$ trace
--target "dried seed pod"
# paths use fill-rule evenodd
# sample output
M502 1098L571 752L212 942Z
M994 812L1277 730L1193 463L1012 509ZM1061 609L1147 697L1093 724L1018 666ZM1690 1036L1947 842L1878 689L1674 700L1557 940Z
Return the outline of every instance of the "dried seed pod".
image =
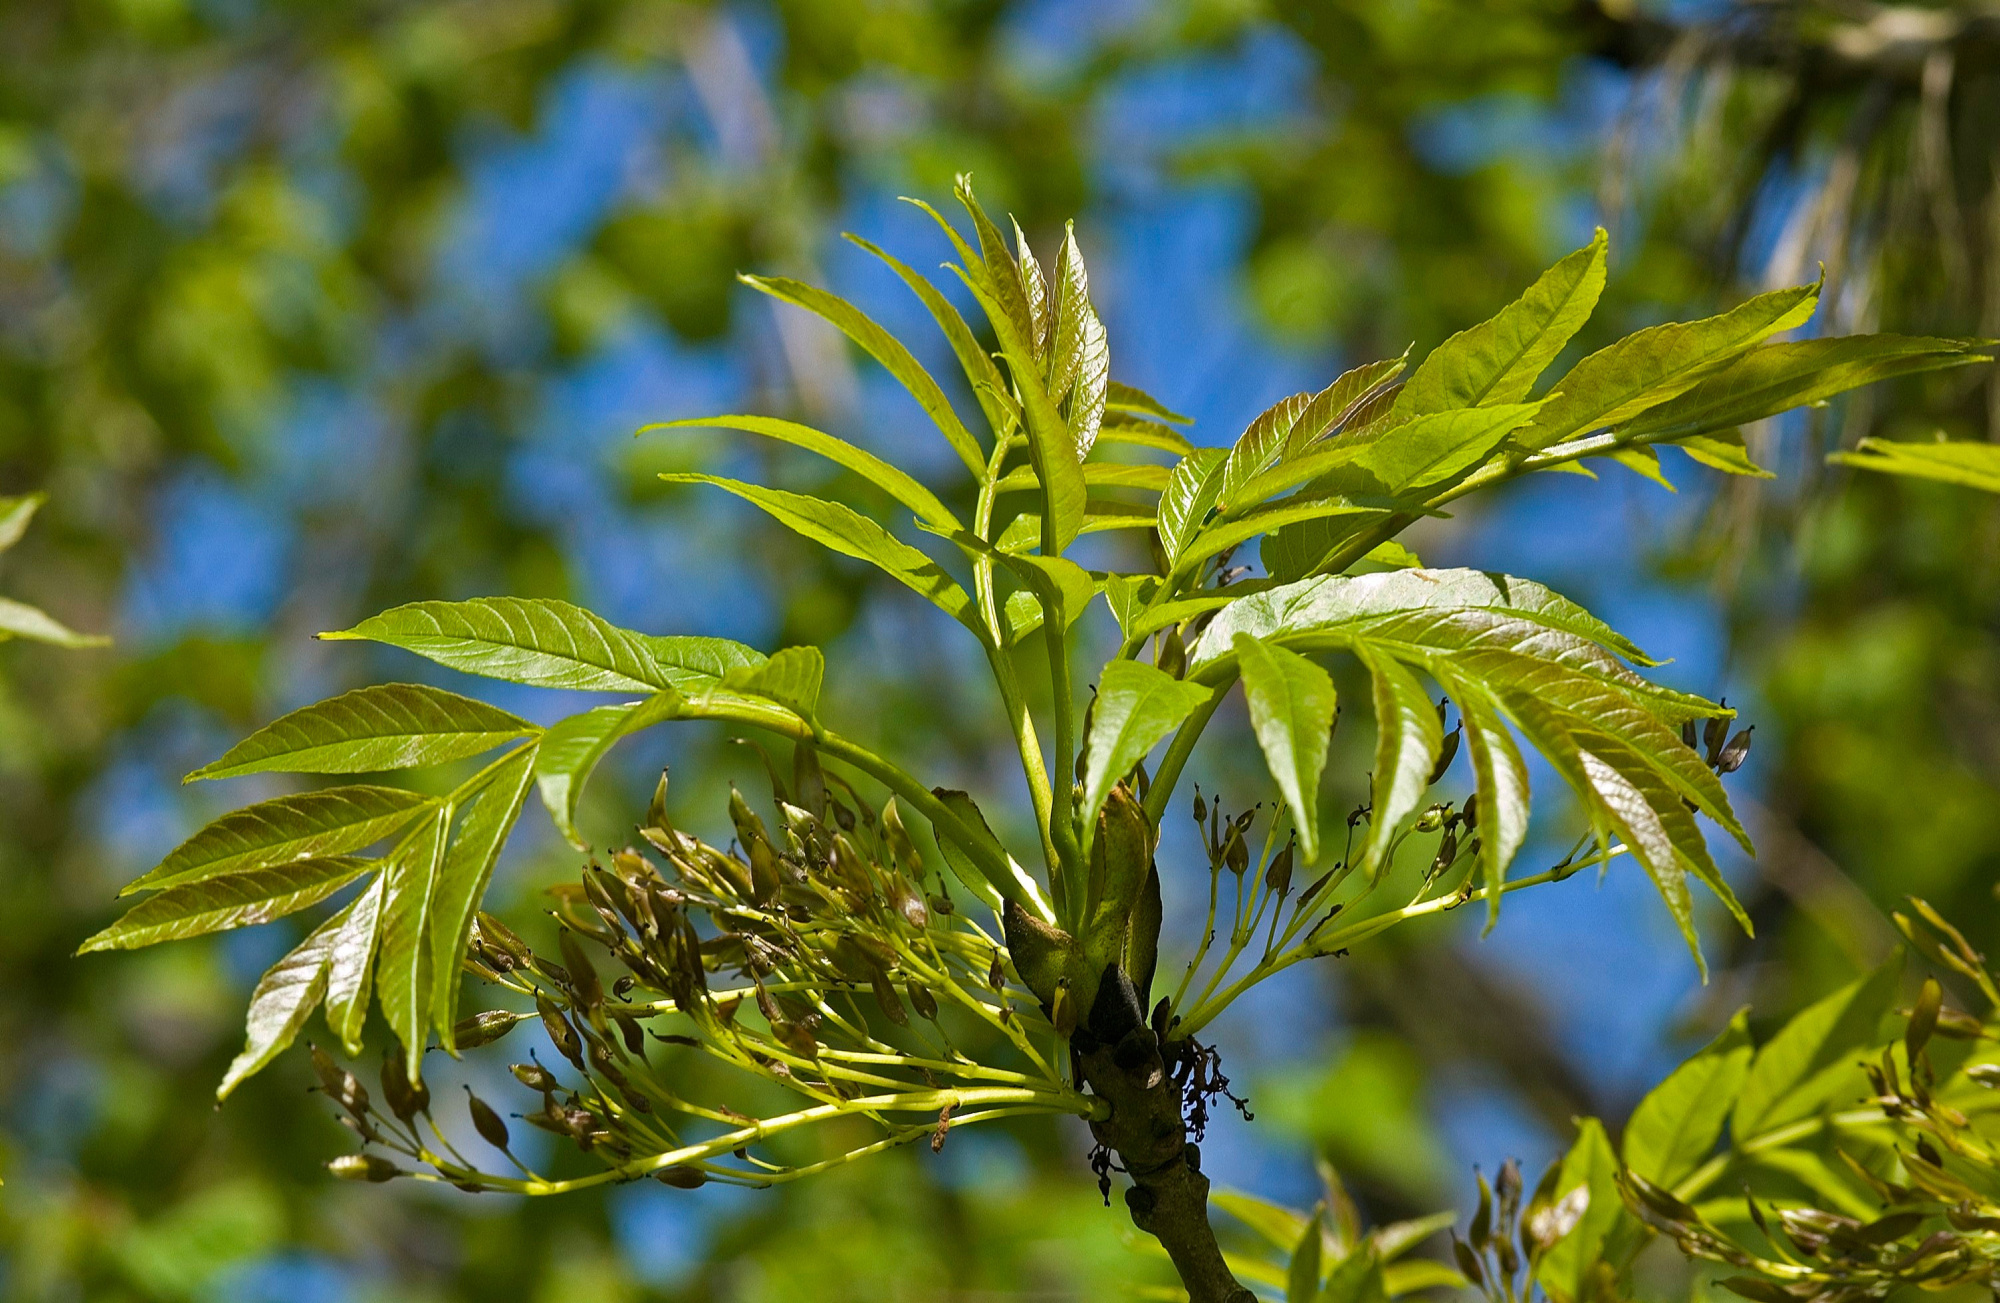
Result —
M604 1003L603 987L593 965L572 932L564 928L559 935L559 946L568 975L567 985L578 1001L588 1013L595 1013Z
M1294 869L1294 841L1289 839L1283 849L1271 860L1265 875L1265 884L1268 890L1281 899L1289 893Z
M529 1089L544 1093L552 1092L560 1088L560 1083L548 1070L537 1062L533 1062L526 1064L514 1064L510 1066L510 1071L518 1081Z
M923 930L929 926L929 913L921 896L900 873L892 873L888 876L887 883L892 908L913 928Z
M580 1070L584 1070L581 1039L558 1007L544 994L536 992L537 1011L555 1047Z
M1734 773L1743 764L1750 750L1754 725L1742 729L1724 746L1714 762L1718 772L1722 774Z
M1696 723L1692 720L1687 720L1680 725L1680 735L1682 743L1691 750L1698 745L1698 732Z
M836 798L829 797L829 806L836 825L846 832L853 833L858 822L854 811Z
M884 975L878 973L871 978L870 984L874 998L886 1016L898 1026L909 1026L908 1014L897 995L893 986Z
M1247 871L1249 858L1248 848L1240 830L1232 824L1222 854L1222 861L1232 874L1240 876Z
M344 1109L358 1119L365 1119L370 1109L370 1097L355 1075L340 1067L316 1044L310 1047L312 1062L326 1094Z
M924 863L906 829L896 799L892 796L882 809L881 824L890 853L912 878L920 881L924 874Z
M922 1018L935 1022L940 1009L935 998L927 988L912 981L905 984L905 989L911 1005Z
M1427 785L1434 785L1442 779L1455 758L1460 746L1463 724L1445 736L1438 757L1427 781Z
M385 1182L406 1173L394 1164L374 1154L352 1154L338 1157L327 1163L328 1170L335 1178L354 1181Z
M476 1130L486 1141L504 1152L509 1148L509 1132L504 1122L492 1108L471 1091L468 1085L466 1089L469 1110Z
M401 1043L392 1041L386 1049L380 1078L385 1099L395 1116L402 1122L409 1123L417 1115L428 1110L430 1103L430 1094L427 1086L419 1076L412 1080Z
M472 1015L457 1022L453 1028L453 1045L462 1050L480 1048L505 1036L525 1015L503 1010L491 1010Z
M1197 783L1193 803L1193 813L1194 821L1199 825L1205 824L1209 816L1208 806Z
M993 953L988 976L988 983L991 989L997 992L1004 990L1006 982L1005 971L1002 963L1001 952L996 948Z
M666 1185L680 1189L696 1189L706 1184L708 1180L706 1173L697 1167L686 1165L676 1165L660 1169L653 1174L655 1179Z
M1720 715L1707 719L1703 727L1702 739L1706 752L1706 762L1712 766L1718 762L1721 749L1727 737L1731 717ZM1719 704L1726 707L1727 701L1724 697Z

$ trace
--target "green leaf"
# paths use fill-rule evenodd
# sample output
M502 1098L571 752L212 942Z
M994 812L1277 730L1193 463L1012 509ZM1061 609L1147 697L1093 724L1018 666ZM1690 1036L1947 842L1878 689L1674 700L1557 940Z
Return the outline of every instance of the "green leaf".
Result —
M1827 460L1874 471L1944 482L2000 493L2000 444L1967 442L1899 442L1870 438L1861 441L1854 452L1833 453Z
M1428 788L1428 779L1442 745L1442 727L1435 710L1418 679L1401 662L1362 645L1355 652L1371 674L1377 730L1368 836L1361 863L1364 874L1372 879L1386 867L1385 858L1400 822L1418 809Z
M743 644L722 638L691 636L640 636L666 680L675 688L680 689L710 686L736 668L761 666L767 659L764 654Z
M1323 1237L1322 1226L1323 1214L1315 1213L1293 1245L1286 1278L1286 1303L1316 1303L1320 1293Z
M1113 660L1102 671L1085 750L1084 801L1079 811L1080 827L1094 830L1099 812L1115 784L1212 694L1210 689L1175 679L1153 666L1134 661Z
M1576 1225L1544 1254L1533 1276L1553 1303L1586 1303L1594 1297L1594 1278L1607 1241L1625 1212L1616 1181L1618 1162L1601 1125L1594 1117L1580 1120L1578 1138L1563 1160L1556 1193L1560 1200L1581 1185L1589 1190L1588 1203Z
M603 706L569 717L548 728L540 742L533 773L541 798L561 835L580 852L591 849L575 828L574 818L584 786L602 758L618 740L671 717L682 698L671 690L642 701Z
M1491 319L1451 337L1427 357L1397 397L1394 410L1399 419L1478 405L1517 403L1526 397L1535 381L1592 314L1605 281L1607 234L1600 226L1590 245L1567 256L1542 275L1523 295Z
M1516 403L1455 410L1418 417L1389 429L1371 442L1344 445L1339 451L1351 451L1349 464L1378 478L1390 493L1399 495L1443 483L1484 463L1509 435L1529 422L1542 405L1538 403Z
M1470 1283L1455 1270L1433 1259L1414 1259L1407 1262L1385 1264L1383 1268L1384 1285L1389 1299L1397 1299L1410 1294L1434 1289L1463 1290L1470 1288Z
M1279 400L1253 419L1229 451L1216 484L1216 499L1227 508L1241 487L1277 461L1292 445L1293 429L1308 425L1308 412L1317 412L1312 421L1319 429L1303 429L1298 440L1301 445L1316 437L1332 419L1331 400L1319 401L1320 396L1309 392L1301 392Z
M312 773L365 773L433 765L478 754L539 731L532 723L481 702L424 685L390 684L358 689L291 713L252 734L209 765L190 773L184 781L231 777L269 771Z
M1821 285L1815 284L1770 292L1753 298L1726 313L1693 322L1664 324L1639 331L1585 358L1553 386L1554 393L1520 441L1538 449L1596 429L1616 426L1689 390L1719 366L1771 336L1805 323L1817 305Z
M1677 492L1675 486L1667 479L1660 466L1658 454L1649 446L1619 447L1603 455L1606 459L1614 461L1671 492Z
M1308 1219L1289 1209L1270 1201L1240 1191L1218 1188L1210 1193L1210 1202L1241 1222L1278 1250L1289 1253L1296 1247L1308 1224Z
M1460 710L1478 802L1478 833L1480 841L1480 874L1487 891L1485 931L1490 932L1498 918L1506 872L1527 837L1530 807L1528 771L1498 701L1486 686L1445 670L1439 681Z
M1282 454L1284 458L1298 456L1321 437L1337 438L1388 394L1395 392L1393 383L1407 366L1407 354L1403 357L1379 360L1356 367L1343 374L1314 398L1314 406L1293 425Z
M771 655L763 665L731 671L723 680L723 687L772 700L810 721L815 715L824 673L823 655L816 646L803 645L785 648Z
M266 867L300 859L336 855L360 850L406 826L435 800L403 789L374 786L346 786L270 799L226 814L188 838L152 870L124 887L120 894L171 887L244 870Z
M559 600L494 597L455 602L423 601L401 606L367 619L350 630L320 634L321 639L374 641L408 650L451 668L524 685L590 691L645 692L669 685L646 649L644 636L615 627L589 611Z
M983 638L984 630L970 599L958 583L925 554L893 537L877 523L841 504L725 478L695 473L666 473L659 477L667 482L712 484L756 505L792 530L838 553L869 562L912 589Z
M1774 1128L1813 1114L1848 1081L1863 1083L1854 1061L1883 1043L1879 1025L1892 1006L1901 972L1900 954L1868 974L1808 1007L1784 1026L1754 1057L1730 1117L1731 1136L1738 1145Z
M1107 411L1129 413L1177 424L1190 424L1193 418L1174 411L1145 392L1114 380L1107 387Z
M378 874L343 913L345 920L335 938L329 960L327 987L325 997L325 1021L349 1057L357 1057L362 1051L362 1035L370 1000L371 984L385 879Z
M1144 447L1182 457L1194 452L1194 446L1180 433L1158 423L1133 418L1116 411L1108 411L1099 429L1098 445L1126 445Z
M353 857L341 856L295 860L282 865L245 871L169 889L134 906L118 922L89 938L79 947L78 954L111 949L129 949L267 922L320 902L374 866L374 862Z
M432 928L432 903L453 811L448 804L407 837L386 860L376 968L377 999L387 1022L405 1048L412 1081L419 1075L427 1039L436 985Z
M1327 672L1303 656L1261 642L1247 634L1238 634L1233 641L1253 728L1272 775L1291 810L1305 861L1316 862L1319 850L1317 811L1320 779L1325 767L1336 700L1334 685Z
M1861 335L1770 344L1738 356L1671 401L1656 406L1623 425L1621 433L1634 440L1665 442L1735 427L1798 407L1821 403L1838 394L1885 379L1959 366L1990 363L1989 357L1969 352L1967 341L1890 335Z
M1097 582L1089 572L1065 558L994 553L995 558L1028 583L1044 613L1055 611L1059 617L1058 627L1066 629L1075 623L1096 596Z
M1621 1138L1624 1165L1659 1186L1671 1189L1706 1160L1714 1148L1751 1063L1752 1049L1745 1012L1739 1010L1726 1029L1701 1051L1681 1065L1637 1104Z
M963 528L962 522L924 485L890 463L850 443L813 428L792 421L752 415L723 415L655 423L644 426L637 433L682 428L724 428L757 434L812 451L852 471L884 491L927 523L943 529ZM983 463L978 472L984 476Z
M522 747L490 768L482 785L459 801L459 826L443 852L429 906L431 966L436 985L432 998L432 1017L446 1051L456 1054L452 1030L456 1022L462 963L467 951L473 918L488 886L497 860L520 814L541 756L547 753L547 745Z
M69 628L36 607L0 596L0 639L15 637L73 649L107 646L113 641L107 636L80 633Z
M44 491L18 496L0 497L0 551L4 551L14 546L24 534L35 515L48 498Z
M1198 448L1176 465L1156 507L1157 527L1170 564L1175 563L1200 530L1220 492L1223 474L1229 455L1222 449Z
M264 1067L290 1044L325 995L331 956L338 936L355 907L353 903L317 929L263 974L252 994L246 1018L246 1045L231 1063L217 1090L217 1100L223 1100L244 1080Z
M988 873L952 840L938 833L936 841L948 865L968 891L999 915L1002 899L1011 900L1045 922L1054 922L1054 910L1040 886L1007 851L969 795L959 790L936 788L932 792L960 821L973 837L985 841L993 859L1008 866L1006 874Z
M1005 382L998 368L956 308L928 279L869 241L850 232L842 237L873 254L891 267L919 297L945 334L993 431L1004 432L1013 422L998 396L1005 392ZM983 478L985 469L982 465L974 471Z
M831 293L796 280L744 274L738 277L747 285L816 314L836 327L872 356L913 396L977 479L985 479L985 458L976 440L964 426L938 383L897 338L852 304Z
M1697 463L1731 474L1768 479L1776 478L1773 473L1756 464L1749 456L1741 431L1728 430L1709 435L1688 436L1675 444Z
M1334 1267L1318 1297L1318 1303L1387 1303L1387 1291L1381 1262L1372 1245L1364 1243Z
M1078 463L1087 458L1097 438L1107 403L1110 362L1107 334L1089 298L1087 271L1071 225L1067 230L1057 263L1053 303L1054 329L1050 360L1050 395L1058 401L1069 396L1068 423L1071 443Z

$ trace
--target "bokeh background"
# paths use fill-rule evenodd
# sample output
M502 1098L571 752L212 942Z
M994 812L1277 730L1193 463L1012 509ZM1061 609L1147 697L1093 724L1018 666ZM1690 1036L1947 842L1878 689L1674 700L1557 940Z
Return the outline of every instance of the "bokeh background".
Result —
M540 1203L330 1181L319 1164L348 1147L294 1053L216 1110L212 1096L257 973L289 944L285 925L142 953L69 957L112 914L115 889L212 815L276 788L183 789L178 777L282 710L382 677L452 679L407 658L310 638L400 601L503 593L570 598L634 628L830 647L829 709L850 728L1000 802L1013 790L972 659L930 613L723 499L661 489L655 471L694 466L838 493L823 467L705 437L632 436L645 421L736 409L801 415L950 478L914 404L834 333L735 284L738 269L826 282L940 357L919 304L839 232L853 230L926 267L948 251L906 194L942 203L958 170L1042 241L1075 218L1119 376L1197 417L1196 441L1225 444L1269 401L1482 319L1600 223L1612 230L1612 278L1587 344L1826 269L1831 289L1817 329L2000 334L1997 47L1987 6L1692 0L751 0L721 6L641 0L23 0L0 7L0 491L53 495L0 585L116 642L109 652L0 648L0 1297L28 1300L1104 1299L1163 1276L1091 1186L1079 1129L977 1130L775 1193L637 1187ZM1759 731L1737 789L1762 853L1728 868L1759 924L1754 942L1705 920L1715 979L1704 988L1647 886L1625 868L1515 897L1492 938L1454 920L1265 987L1217 1030L1258 1119L1217 1121L1204 1166L1221 1182L1302 1206L1316 1197L1315 1154L1332 1159L1378 1219L1465 1204L1472 1164L1557 1154L1581 1112L1611 1119L1744 1002L1769 1024L1890 949L1886 908L1917 891L1990 939L2000 807L2000 513L1968 492L1828 473L1822 452L1868 433L1987 438L1996 391L1955 374L1749 432L1777 481L1727 481L1670 453L1671 491L1626 471L1541 477L1414 536L1424 560L1528 574L1584 602L1671 664L1665 678L1742 706ZM719 825L724 785L757 772L725 737L695 729L629 744L593 790L589 825L612 837L671 763L677 819ZM521 917L576 864L529 814L492 898ZM1226 731L1193 772L1234 805L1263 797L1255 755ZM1367 720L1350 709L1325 797L1335 819L1362 791ZM578 704L483 683L455 685L544 720ZM1573 825L1549 800L1527 861L1554 859ZM464 1070L491 1083L507 1053Z

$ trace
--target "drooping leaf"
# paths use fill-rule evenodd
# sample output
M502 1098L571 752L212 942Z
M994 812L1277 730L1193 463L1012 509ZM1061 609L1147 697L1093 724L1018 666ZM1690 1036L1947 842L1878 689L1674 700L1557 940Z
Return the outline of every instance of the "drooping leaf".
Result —
M1744 438L1740 431L1727 430L1708 435L1689 436L1675 443L1696 463L1731 474L1767 479L1776 478L1773 473L1756 464L1749 455Z
M35 515L46 500L47 493L37 492L25 495L0 497L0 551L4 551L14 546L24 534Z
M1883 1043L1879 1025L1893 1003L1901 971L1900 954L1868 974L1806 1008L1783 1027L1755 1054L1730 1117L1730 1134L1739 1144L1775 1127L1812 1114L1850 1079L1863 1092L1867 1087L1853 1061Z
M963 528L954 514L924 485L884 459L826 433L792 421L753 415L725 415L654 423L641 427L639 433L680 428L725 428L756 434L812 451L848 469L875 485L929 524L944 529Z
M1661 467L1657 453L1651 446L1620 447L1604 454L1606 459L1614 461L1671 492L1678 492L1676 488L1666 477Z
M448 804L406 837L386 860L376 963L377 1001L390 1028L404 1046L413 1082L418 1076L428 1035L435 991L434 940L432 933L432 904L453 812Z
M1661 1187L1670 1189L1692 1172L1712 1153L1750 1064L1752 1048L1744 1011L1738 1011L1724 1031L1694 1056L1681 1065L1637 1104L1621 1138L1625 1166Z
M470 805L461 804L459 824L442 854L429 908L429 928L435 989L431 1002L432 1017L446 1051L456 1053L452 1031L456 1023L462 961L466 955L472 923L499 856L521 812L532 779L539 775L539 761L549 748L547 743L520 748L491 768L482 787L468 797Z
M1451 337L1425 359L1396 398L1395 413L1403 418L1479 405L1517 403L1526 397L1534 382L1591 315L1605 281L1607 234L1600 226L1589 245L1565 257L1541 276L1523 295L1491 319Z
M579 851L591 849L575 828L574 818L583 789L598 763L617 741L672 716L681 699L678 693L664 692L642 701L600 707L568 717L547 729L540 741L533 772L542 800L559 832Z
M111 949L129 949L267 922L320 902L375 866L374 862L346 855L290 861L284 864L234 873L169 889L138 903L114 924L89 938L79 947L78 954Z
M12 599L0 597L0 639L15 637L72 649L107 646L112 641L108 636L81 633L70 628L38 608Z
M1044 613L1042 623L1047 624L1047 612L1055 612L1060 622L1057 627L1067 628L1077 620L1095 597L1098 590L1097 582L1088 571L1065 558L995 553L996 558L1029 585Z
M327 989L325 995L325 1022L338 1039L349 1058L359 1056L372 987L373 964L379 932L380 908L384 892L384 877L378 874L343 913L346 918L334 940L329 958Z
M434 803L434 799L406 790L375 786L348 786L274 798L226 814L191 836L149 872L124 887L120 894L171 887L235 872L285 863L292 860L356 852L400 830Z
M1115 660L1103 667L1085 749L1084 799L1079 814L1081 827L1092 828L1112 786L1211 695L1211 689L1178 680L1152 666L1137 661Z
M1243 1223L1273 1247L1283 1252L1293 1251L1308 1223L1308 1219L1289 1209L1265 1199L1242 1192L1218 1187L1211 1192L1209 1202Z
M1369 831L1361 862L1364 874L1373 877L1386 867L1386 856L1400 822L1420 806L1442 743L1442 727L1434 708L1418 679L1403 663L1362 644L1355 651L1371 674L1377 730Z
M1112 409L1108 411L1099 428L1098 445L1120 444L1147 448L1183 457L1194 451L1194 446L1179 432L1157 422L1143 420Z
M1525 445L1540 449L1595 429L1615 426L1686 391L1724 363L1775 334L1805 323L1818 303L1819 284L1770 292L1753 298L1726 313L1693 322L1665 324L1640 330L1587 357L1551 387L1555 394L1520 438Z
M786 648L772 654L764 664L731 671L723 680L723 687L774 700L807 720L815 716L824 672L824 658L817 646L801 645Z
M615 627L589 611L559 600L494 597L455 602L425 601L404 605L374 616L345 631L319 634L320 638L370 640L412 651L447 667L524 685L578 690L619 692L650 691L669 685L645 647L644 636Z
M1011 900L1044 922L1054 922L1055 912L1041 886L1015 861L991 830L982 813L966 792L938 787L932 792L950 810L973 837L986 843L994 861L1006 865L1006 872L988 872L959 846L941 833L935 839L948 865L966 888L998 915L1002 899Z
M1252 725L1273 777L1292 812L1302 854L1308 864L1317 860L1319 848L1317 817L1319 783L1326 761L1336 700L1334 685L1326 671L1303 656L1263 643L1244 633L1233 641L1244 686Z
M1600 1123L1592 1117L1579 1121L1579 1137L1563 1159L1556 1189L1559 1199L1581 1186L1589 1191L1588 1202L1576 1225L1555 1243L1540 1260L1534 1276L1553 1303L1587 1303L1594 1298L1594 1277L1608 1238L1626 1214L1616 1182L1619 1164Z
M877 360L911 394L975 476L983 480L986 472L984 455L971 433L965 428L939 384L898 339L849 302L820 288L786 278L745 275L739 277L744 283L774 297L811 311L836 327Z
M794 531L834 551L869 562L923 596L977 634L984 632L971 600L955 580L925 554L893 537L876 522L841 504L717 476L693 473L666 473L659 477L667 482L712 484L752 503Z
M1137 388L1114 380L1107 385L1107 411L1129 413L1177 424L1190 424L1192 418L1172 410L1152 396Z
M530 722L474 699L422 685L390 684L358 689L285 715L237 744L216 761L189 774L186 781L222 778L269 771L308 773L364 773L427 766L475 755L540 731Z
M1862 440L1853 453L1833 453L1828 460L1870 470L1961 485L2000 494L2000 444L1965 442L1897 442L1871 438Z
M337 937L354 907L353 903L323 924L264 973L251 996L246 1021L246 1045L231 1063L217 1089L217 1100L226 1099L236 1086L265 1066L291 1044L325 994L331 956Z
M1769 344L1736 356L1676 398L1641 413L1620 427L1628 439L1662 442L1729 429L1795 408L1819 403L1841 393L1885 379L1952 367L1990 363L1990 357L1970 351L1967 341L1891 335L1860 335Z
M1480 851L1480 874L1487 892L1487 932L1497 923L1507 868L1526 840L1530 808L1528 771L1499 704L1487 686L1447 671L1439 681L1459 709L1475 783Z

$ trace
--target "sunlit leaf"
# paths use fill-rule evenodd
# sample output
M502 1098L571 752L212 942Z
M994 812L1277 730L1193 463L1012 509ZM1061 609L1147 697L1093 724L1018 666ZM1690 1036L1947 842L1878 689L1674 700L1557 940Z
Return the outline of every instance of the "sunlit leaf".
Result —
M954 514L925 486L890 463L847 442L813 428L792 421L752 415L723 415L662 422L641 427L639 433L680 428L725 428L756 434L812 451L856 473L885 492L929 524L948 529L963 527Z
M1849 1080L1862 1092L1867 1089L1854 1061L1883 1042L1879 1024L1892 1005L1901 973L1901 958L1898 954L1870 973L1817 1002L1794 1017L1759 1050L1752 1061L1730 1116L1730 1133L1739 1144L1780 1125L1812 1114Z
M0 639L15 637L72 649L107 646L112 641L108 636L81 633L71 629L38 608L0 596Z
M359 1056L372 987L373 964L379 931L380 907L384 892L384 879L379 873L343 912L344 920L332 944L325 997L325 1021L330 1031L339 1039L346 1055Z
M1178 424L1191 424L1192 418L1174 411L1152 396L1137 388L1114 380L1108 383L1106 403L1108 412L1124 412Z
M432 934L432 905L453 811L448 805L405 838L385 861L376 971L377 1001L389 1026L404 1046L413 1081L419 1073L428 1034L435 991L434 940Z
M747 285L812 312L835 326L872 356L913 396L977 479L985 477L985 457L976 440L964 426L938 383L899 340L851 303L815 286L787 278L744 275L738 277Z
M817 647L802 645L785 648L771 655L762 665L733 670L723 678L725 688L767 698L808 719L815 715L824 673L824 658Z
M122 888L121 894L161 888L304 858L343 854L359 850L405 827L435 800L407 790L375 786L348 786L274 798L226 814L191 836L149 872Z
M117 923L85 940L77 953L114 949L129 949L268 922L318 903L375 866L375 862L347 855L297 860L280 865L234 873L166 890L134 906Z
M592 613L560 600L495 597L455 602L424 601L393 608L344 631L320 634L321 639L367 639L408 650L451 668L529 686L615 692L649 691L669 685L645 647L644 636L615 627Z
M1872 438L1862 440L1853 453L1833 453L1828 460L1880 472L1939 481L2000 493L2000 444L1965 442L1896 442Z
M1487 931L1497 922L1506 870L1526 840L1530 811L1528 771L1498 701L1484 685L1445 669L1440 678L1441 685L1459 708L1475 783L1480 845L1480 874L1486 889Z
M0 497L0 552L15 545L23 535L47 497L46 493L39 492L18 496Z
M1553 1303L1585 1303L1597 1297L1593 1283L1609 1236L1625 1213L1616 1182L1618 1162L1601 1125L1594 1117L1580 1120L1578 1138L1563 1159L1556 1190L1559 1199L1580 1186L1589 1189L1589 1201L1578 1223L1540 1258L1534 1277Z
M925 554L893 537L877 523L846 506L808 496L704 474L670 473L659 476L666 482L712 484L754 504L796 532L832 550L871 563L915 591L978 634L982 631L973 603L958 583Z
M355 907L353 903L323 924L264 973L252 993L247 1014L245 1047L232 1061L216 1091L218 1100L225 1099L241 1082L264 1067L291 1044L325 994L331 957L338 936Z
M1379 874L1400 822L1420 807L1442 742L1442 726L1431 701L1416 676L1400 662L1363 644L1354 650L1371 675L1377 730L1368 836L1360 863L1366 875Z
M1308 1219L1289 1209L1265 1199L1236 1190L1217 1188L1210 1193L1210 1203L1243 1223L1276 1249L1288 1253L1296 1246L1308 1223Z
M1175 679L1149 664L1115 659L1103 668L1085 749L1084 795L1079 826L1092 828L1112 786L1211 695L1210 689Z
M1156 508L1157 526L1169 562L1175 562L1197 534L1218 497L1228 453L1221 449L1199 448L1182 460L1174 469Z
M1403 418L1477 405L1517 403L1526 397L1535 381L1592 314L1605 280L1607 234L1601 226L1588 246L1565 257L1543 275L1524 294L1491 319L1451 337L1429 355L1397 396L1394 413Z
M767 659L764 654L744 644L721 638L693 636L658 636L642 635L641 639L665 678L674 688L691 688L707 686L736 669L762 665Z
M532 779L540 775L539 762L549 749L547 743L520 748L492 767L479 789L460 799L458 826L443 852L429 906L431 965L436 985L432 1000L432 1017L446 1050L455 1052L453 1037L463 959L466 954L472 921L489 884L495 864L520 813ZM574 791L568 796L570 813L574 810Z
M1336 701L1334 685L1327 672L1304 657L1239 633L1233 643L1246 695L1252 726L1272 775L1291 810L1303 857L1309 863L1317 861L1319 849L1317 815L1319 783L1326 761Z
M575 813L585 785L599 762L618 740L670 717L681 699L677 693L665 692L642 701L599 707L567 718L549 727L540 741L533 771L540 795L560 833L579 850L590 849L574 826Z
M1696 463L1731 474L1767 479L1776 478L1773 473L1756 464L1750 457L1741 431L1725 430L1713 434L1690 436L1675 442Z
M1286 1303L1316 1303L1320 1295L1323 1239L1322 1224L1323 1214L1315 1214L1298 1237L1292 1250L1286 1278Z
M992 358L980 344L961 314L929 280L901 261L862 237L849 233L844 238L873 254L891 267L922 301L945 334L993 430L997 432L1005 431L1010 423L999 397L1005 390L1005 382ZM984 466L974 471L983 477Z
M476 755L539 730L527 721L479 701L425 685L391 684L358 689L288 714L250 735L214 762L188 775L187 781L232 777L264 771L311 773L367 773L437 764Z

